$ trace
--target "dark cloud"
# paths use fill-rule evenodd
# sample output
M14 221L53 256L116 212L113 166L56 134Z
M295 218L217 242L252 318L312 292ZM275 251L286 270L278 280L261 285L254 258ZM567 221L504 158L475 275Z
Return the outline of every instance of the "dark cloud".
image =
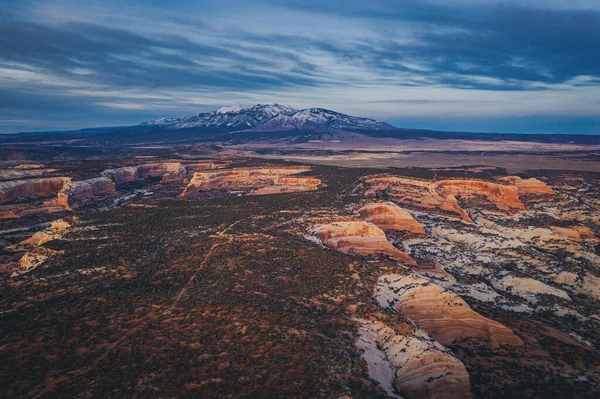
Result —
M181 91L215 92L287 93L347 87L374 91L378 87L415 88L442 88L504 92L565 90L559 86L568 82L573 87L600 87L600 11L596 10L550 9L540 0L539 7L480 1L438 2L409 0L397 1L331 0L327 2L287 0L264 0L251 3L232 0L227 13L210 14L222 7L215 1L200 2L195 9L186 1L134 0L119 2L108 0L97 6L108 15L122 16L121 2L144 14L131 25L99 19L95 23L77 22L78 18L53 19L27 15L16 2L0 9L0 68L36 73L37 78L16 84L0 70L0 76L9 86L0 89L0 119L26 119L29 113L44 113L65 120L69 115L103 117L110 115L106 103L127 103L122 109L111 111L122 115L143 117L151 113L135 107L135 100L119 98L118 94L106 95L78 94L69 89L78 88L82 91L136 91L148 94ZM273 20L275 29L251 21L270 9L286 10L295 29L287 29L285 21ZM399 105L405 103L428 105L464 101L458 98L452 100L393 100ZM45 5L54 1L23 0L23 4ZM172 30L154 28L158 22L167 22ZM39 77L62 80L53 86ZM355 24L356 32L344 29L345 24ZM237 17L236 22L229 23L229 17ZM331 30L326 21L336 25Z

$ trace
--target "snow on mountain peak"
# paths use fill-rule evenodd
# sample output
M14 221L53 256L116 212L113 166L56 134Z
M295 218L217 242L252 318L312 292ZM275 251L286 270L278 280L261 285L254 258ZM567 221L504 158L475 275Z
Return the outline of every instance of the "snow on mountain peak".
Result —
M238 112L242 109L240 105L241 104L235 104L230 107L223 107L219 108L216 112L220 114L223 114L231 112Z
M244 130L267 131L301 129L319 131L344 130L350 129L383 130L393 129L391 125L371 119L355 117L320 108L312 108L297 110L291 107L275 103L276 104L256 104L243 109L239 104L228 107L223 107L215 111L200 114L187 118L168 119L164 118L143 124L143 126L154 126L166 129L176 129L209 128L224 129L230 131L240 131Z

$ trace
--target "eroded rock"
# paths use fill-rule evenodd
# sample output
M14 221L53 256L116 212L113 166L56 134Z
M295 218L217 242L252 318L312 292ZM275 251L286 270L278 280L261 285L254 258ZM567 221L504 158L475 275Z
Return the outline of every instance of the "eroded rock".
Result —
M336 222L329 224L323 224L316 226L312 229L312 233L320 239L324 245L328 247L344 253L355 253L361 255L385 255L410 265L416 265L416 262L403 252L391 245L387 239L383 230L372 224L362 221L345 221L343 222Z
M462 362L452 355L452 353L439 343L429 337L426 333L419 329L410 334L400 333L380 322L372 321L361 321L360 338L368 342L376 341L376 346L381 348L393 370L393 384L400 393L408 399L462 399L471 398L471 390L469 376ZM381 378L387 378L388 374L384 370Z
M475 338L488 342L493 348L502 345L522 345L523 341L514 334L512 330L495 321L482 316L471 309L469 305L456 294L439 286L424 278L414 275L392 275L380 276L376 289L375 296L380 305L385 308L390 308L406 316L434 337L440 344L449 345L466 338Z
M403 210L393 203L389 202L382 202L380 203L374 203L366 205L359 209L358 212L361 217L367 221L372 223L384 230L410 231L416 234L424 235L425 233L422 225L413 218L411 214Z

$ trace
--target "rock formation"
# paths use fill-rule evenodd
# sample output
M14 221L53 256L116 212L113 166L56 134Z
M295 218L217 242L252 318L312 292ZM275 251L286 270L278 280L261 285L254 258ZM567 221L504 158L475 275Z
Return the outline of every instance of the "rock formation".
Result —
M162 177L166 174L170 174L175 173L182 167L182 163L167 162L162 163L155 163L143 164L135 166L118 168L114 169L109 169L102 172L102 176L109 177L116 185L126 182L140 180L152 177Z
M64 177L58 177L54 178L46 178L38 179L22 180L3 182L0 183L0 203L10 202L20 198L50 197L56 195L65 185L71 179Z
M413 218L411 214L403 210L393 203L389 202L383 203L374 203L366 205L359 209L358 212L361 217L367 221L372 223L384 230L410 231L416 234L424 235L425 232L421 224Z
M453 179L451 180L442 180L434 183L437 191L443 196L453 195L458 198L469 198L478 195L485 197L497 206L500 210L519 209L524 210L525 207L519 198L519 193L517 187L513 186L488 182L480 180Z
M519 196L533 196L554 195L557 193L552 189L545 183L535 178L523 179L517 176L508 176L497 179L499 180L516 186L518 190Z
M57 194L58 198L58 202L63 204L67 209L76 208L100 197L101 198L111 194L115 192L115 184L109 177L99 177L81 181L71 182L65 185L61 191Z
M466 179L450 179L435 181L431 181L387 175L367 176L364 181L368 188L364 195L368 197L374 197L387 198L400 205L418 210L433 211L446 216L454 215L468 223L473 222L466 210L461 207L457 200L466 201L477 201L478 207L482 206L506 213L510 213L526 209L519 197L520 190L517 185L517 180L508 180L502 184L480 180ZM520 182L522 192L529 193L536 189L543 191L540 187L543 183L530 180Z
M466 338L475 338L488 342L493 348L502 345L522 345L523 341L519 338L508 328L473 311L467 303L454 293L443 288L424 278L414 275L392 275L383 275L379 278L375 293L376 299L383 308L390 308L406 316L444 345L448 345Z
M540 294L550 295L567 300L571 300L569 296L565 291L550 286L540 281L527 277L517 277L512 275L508 275L498 281L495 286L500 289L514 294L527 299L529 302L536 303L537 301L537 296Z
M376 341L376 346L382 349L393 369L393 383L397 390L405 397L409 399L462 399L471 398L471 389L469 376L462 362L452 355L452 353L421 330L417 329L411 334L400 333L380 322L370 321L361 321L360 335L363 339Z
M332 249L345 253L354 253L365 256L370 255L385 255L410 265L416 265L416 262L403 252L397 249L389 243L382 229L364 221L345 221L319 225L312 228L312 233L321 240L324 245Z
M242 168L221 170L212 172L196 172L181 196L185 196L195 192L202 191L222 190L233 191L249 191L250 195L277 194L287 192L312 191L316 190L321 183L320 179L300 177L283 177L310 171L309 167L284 167L282 168Z
M468 223L473 223L466 211L460 207L455 196L451 194L444 196L437 192L436 187L434 183L422 180L390 176L374 176L365 178L365 183L370 187L365 194L368 197L376 197L389 198L394 202L403 206L419 210L432 210L440 214L457 216L464 221Z
M216 169L222 166L211 162L206 162L202 163L190 164L180 166L176 171L172 172L166 172L163 176L161 183L184 182L185 179L189 179L193 177L194 173L198 171L211 170Z

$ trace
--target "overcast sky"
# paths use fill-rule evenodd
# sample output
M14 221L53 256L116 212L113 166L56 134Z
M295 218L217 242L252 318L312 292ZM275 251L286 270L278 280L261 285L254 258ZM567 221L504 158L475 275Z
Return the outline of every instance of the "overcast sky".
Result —
M323 107L350 114L377 118L398 126L465 131L553 133L600 133L600 1L596 0L396 0L262 1L100 0L93 2L69 0L0 0L0 133L134 124L164 116L187 116L228 105L278 102L298 108Z

